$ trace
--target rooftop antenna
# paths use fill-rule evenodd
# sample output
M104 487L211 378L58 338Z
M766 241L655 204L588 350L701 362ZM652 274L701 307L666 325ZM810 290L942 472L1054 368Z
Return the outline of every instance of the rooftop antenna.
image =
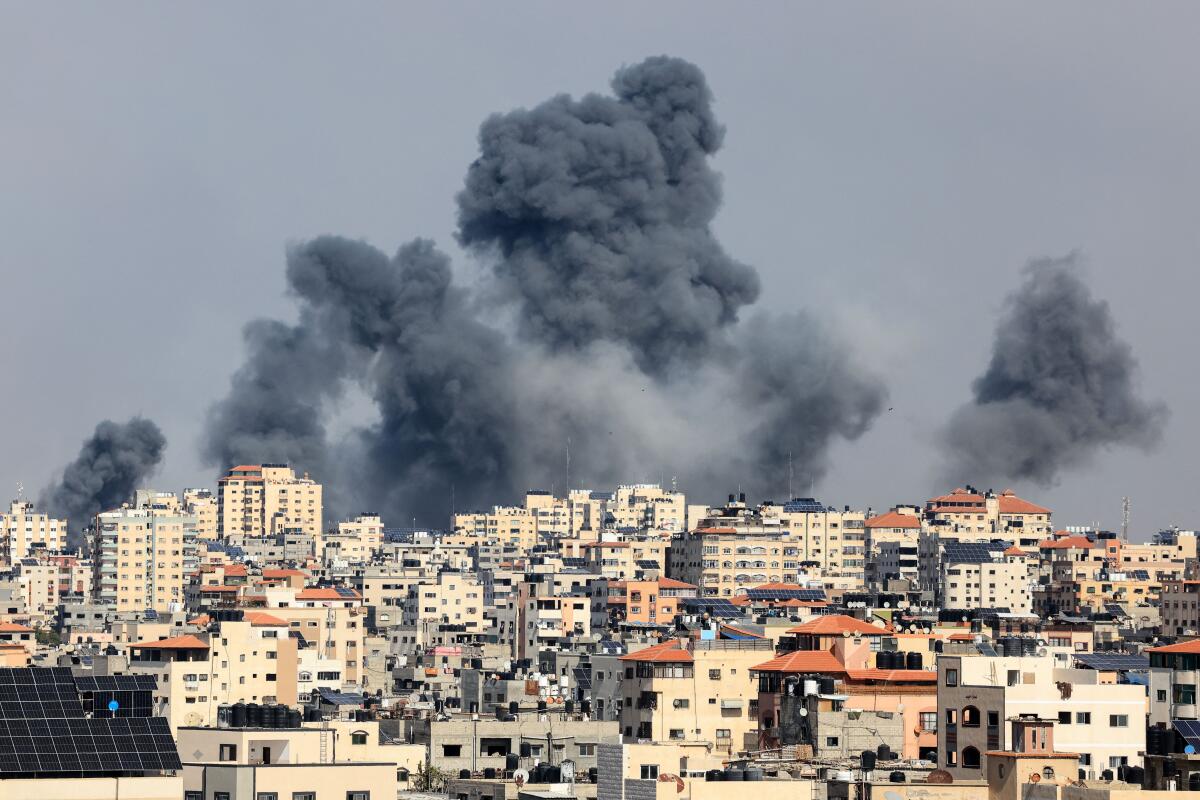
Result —
M17 500L20 501L23 496L23 483L19 480L16 485L17 491Z
M1128 540L1131 506L1130 500L1127 496L1122 498L1122 539L1127 542Z
M788 500L794 498L794 475L793 452L789 449L788 464L789 468L788 489Z
M566 478L567 490L569 491L571 485L570 470L571 466L570 461L570 437L567 435L565 448L566 456Z

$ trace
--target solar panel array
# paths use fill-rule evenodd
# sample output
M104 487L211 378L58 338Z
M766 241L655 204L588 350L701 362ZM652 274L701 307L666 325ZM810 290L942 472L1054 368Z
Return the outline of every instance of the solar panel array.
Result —
M747 596L752 600L780 600L795 599L803 601L822 601L827 598L823 589L804 589L788 588L786 589L747 589Z
M784 511L787 513L822 513L830 510L814 498L795 498L784 504Z
M993 561L996 555L1009 547L1008 543L989 542L983 543L947 542L943 544L946 563L983 563Z
M1145 569L1134 569L1127 571L1126 574L1136 580L1149 580L1150 576L1149 571Z
M626 650L621 643L611 639L602 639L597 642L597 649L601 652L607 654L621 654Z
M646 559L641 560L637 560L636 565L643 569L658 569L662 566L657 561Z
M1150 666L1148 657L1142 655L1119 653L1091 653L1075 655L1076 663L1097 670L1148 670Z
M345 587L335 587L336 593L341 597L349 599L357 599L358 595L357 591L351 588Z
M590 671L581 667L576 667L572 670L576 685L579 689L586 690L592 689L592 683Z
M702 614L706 613L715 618L736 618L742 616L742 612L727 599L721 598L681 598L679 604L687 613L696 614Z
M988 642L980 642L976 644L976 648L981 655L986 656L998 656L997 652L992 644Z
M153 676L99 676L73 677L71 668L0 668L0 778L29 777L80 777L159 773L183 768L166 719L149 715L154 681ZM108 699L120 695L146 699L144 709L131 702L121 718L86 717L93 701L103 702L106 713Z
M1187 742L1200 752L1200 721L1192 720L1172 720L1172 724L1179 733Z
M0 718L13 719L83 717L84 711L70 668L55 668L44 669L0 668Z

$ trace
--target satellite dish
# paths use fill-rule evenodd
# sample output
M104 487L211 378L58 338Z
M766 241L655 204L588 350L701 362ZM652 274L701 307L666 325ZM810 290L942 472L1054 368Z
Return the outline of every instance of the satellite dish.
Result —
M799 710L799 712L800 716L805 717L808 715L808 709L803 707Z
M513 772L513 779L515 784L519 787L524 785L528 781L529 775L527 771L523 769L518 769Z

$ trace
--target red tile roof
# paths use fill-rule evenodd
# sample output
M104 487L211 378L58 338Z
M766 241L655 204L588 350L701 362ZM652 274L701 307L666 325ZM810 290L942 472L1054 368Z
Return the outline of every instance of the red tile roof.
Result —
M682 642L676 639L648 647L639 651L621 656L619 660L655 663L670 663L693 662L692 653L682 648Z
M261 612L245 612L244 619L250 622L253 627L264 627L287 626L288 622L272 615Z
M916 516L895 511L888 512L871 518L865 521L864 525L868 528L894 528L917 529L921 527L920 521Z
M203 614L192 619L188 620L188 624L199 626L207 626L211 620L211 617L207 614Z
M843 674L847 672L841 661L830 651L819 650L809 651L800 650L781 655L764 663L751 668L754 671L780 672L787 673L824 673Z
M820 616L797 627L789 629L788 633L819 635L841 635L845 632L873 635L882 635L885 631L881 628L847 615L836 614Z
M0 633L31 633L35 630L20 624L7 622L3 623L0 623Z
M657 582L660 588L675 589L692 589L699 588L695 585L674 579L665 577L663 578L659 578Z
M133 644L129 645L129 649L209 649L208 645L197 637L190 634L164 639L158 641Z
M736 528L728 527L711 527L709 528L697 529L692 533L699 534L728 534L737 533Z
M1004 514L1043 514L1047 515L1051 513L1049 509L1035 504L1018 497L1010 490L1006 490L999 495L998 502L998 512Z
M245 566L241 564L226 564L223 568L224 575L228 577L245 577L247 574L247 570Z
M271 579L289 577L307 577L306 573L297 569L264 569L261 576L265 579Z
M1154 648L1149 648L1147 652L1152 653L1175 654L1200 654L1200 639L1193 640Z
M1079 536L1068 536L1056 539L1049 539L1039 542L1038 547L1041 549L1066 549L1070 548L1085 549L1090 549L1096 546L1095 543L1090 540L1085 536L1077 535Z
M736 635L745 636L760 639L766 638L762 635L732 625L726 624L720 627L721 632L728 631Z

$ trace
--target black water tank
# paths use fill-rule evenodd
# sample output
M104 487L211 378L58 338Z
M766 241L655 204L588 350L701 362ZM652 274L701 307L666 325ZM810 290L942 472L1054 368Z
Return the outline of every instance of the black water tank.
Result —
M895 756L887 744L881 744L876 748L877 761L883 761L894 760Z
M561 782L561 771L560 767L553 765L547 765L543 764L541 772L542 783L557 783Z
M876 668L882 670L888 670L892 668L891 651L881 651L877 652L876 663Z
M736 782L745 781L745 771L741 769L727 768L724 775L724 780L729 781Z
M477 670L482 670L483 666L483 662L482 658L472 658L470 664L472 669Z
M256 728L263 727L262 716L262 707L255 703L251 703L246 706L246 711L247 727Z
M911 651L906 654L906 668L909 670L919 670L923 669L923 655L919 652Z
M471 771L468 769L462 769L459 773L459 779L471 779Z
M483 778L490 780L494 780L497 776L497 772L495 768L491 767L486 767L483 771Z
M299 709L290 709L288 713L288 728L300 728L302 721L302 715Z
M585 699L581 701L581 712L584 714L592 714L592 703L589 699Z
M274 707L274 728L288 728L289 709L286 705L279 704Z
M542 712L546 711L547 707L547 702L544 700L539 700L537 706L538 712Z
M519 767L519 757L513 753L508 753L505 758L505 771L516 771Z
M763 770L758 768L747 768L745 771L745 781L762 781L764 778Z
M575 710L575 702L572 700L566 700L564 704L565 713L569 714L573 714Z
M595 784L598 782L598 767L591 767L588 771L588 778L590 783Z
M892 771L889 775L889 781L893 783L902 783L906 782L905 772L898 771Z
M510 701L508 705L509 713L514 714L518 714L520 709L519 703L516 701Z
M248 713L246 703L240 702L235 704L231 707L230 720L231 727L238 728L242 728L247 727L248 721Z
M1038 643L1036 639L1032 638L1025 638L1021 639L1023 651L1021 652L1026 656L1032 656L1036 655L1038 648Z
M1142 786L1145 780L1145 771L1144 767L1135 766L1127 768L1126 777L1127 782L1133 785Z
M712 769L714 770L708 770L705 774L705 781L720 781L724 780L724 774L722 770Z
M1146 739L1147 753L1153 755L1166 755L1166 730L1158 726L1154 726L1147 729Z
M1101 780L1108 782L1112 781L1114 776L1112 769L1106 769L1101 772Z
M519 746L519 753L521 758L530 758L532 755L532 747L531 743L525 742L521 742Z
M860 760L861 768L865 771L871 771L876 767L877 757L875 751L865 750L860 753Z
M508 714L507 709L502 705L497 704L495 708L495 715L498 720L503 720Z

